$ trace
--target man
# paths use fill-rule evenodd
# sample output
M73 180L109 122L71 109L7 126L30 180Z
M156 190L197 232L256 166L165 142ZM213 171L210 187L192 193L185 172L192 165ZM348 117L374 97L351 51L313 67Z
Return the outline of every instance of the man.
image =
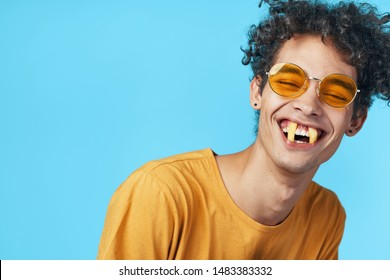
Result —
M379 16L371 5L341 4L331 6L317 2L297 1L266 1L270 6L270 17L250 29L249 46L245 51L244 64L251 64L254 76L250 86L250 103L259 116L257 138L253 144L245 150L231 155L218 156L209 149L184 154L148 163L133 173L121 186L114 195L109 206L98 254L98 259L337 259L339 246L344 230L345 212L336 195L312 181L317 169L335 153L344 135L353 136L363 127L374 93L389 101L390 75L388 68L390 56L390 37L385 26L389 16Z

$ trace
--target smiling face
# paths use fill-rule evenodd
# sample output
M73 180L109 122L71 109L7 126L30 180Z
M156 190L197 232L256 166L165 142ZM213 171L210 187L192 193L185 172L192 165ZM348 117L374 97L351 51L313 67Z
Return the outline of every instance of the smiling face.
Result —
M321 164L329 159L335 152L339 146L345 132L351 136L357 133L365 121L365 114L358 118L353 118L353 102L344 108L335 108L323 102L317 95L318 81L310 80L304 93L295 98L282 97L274 92L267 83L262 92L259 92L259 81L254 79L251 84L251 103L256 110L260 109L259 128L256 144L260 147L268 162L272 161L278 167L294 173L315 172ZM349 76L356 81L356 69L346 63L341 55L337 53L329 40L325 45L320 36L304 35L298 35L287 41L280 49L274 63L292 63L298 65L310 76L320 78L336 73Z

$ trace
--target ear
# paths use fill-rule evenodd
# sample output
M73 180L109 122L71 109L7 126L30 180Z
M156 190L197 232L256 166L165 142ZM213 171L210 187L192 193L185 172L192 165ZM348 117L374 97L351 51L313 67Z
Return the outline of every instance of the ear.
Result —
M367 109L361 109L357 114L353 116L351 120L348 128L345 133L346 135L351 137L354 136L360 131L364 124L367 118Z
M250 84L250 99L251 107L255 110L260 110L261 107L262 95L260 91L261 77L257 76L253 78Z

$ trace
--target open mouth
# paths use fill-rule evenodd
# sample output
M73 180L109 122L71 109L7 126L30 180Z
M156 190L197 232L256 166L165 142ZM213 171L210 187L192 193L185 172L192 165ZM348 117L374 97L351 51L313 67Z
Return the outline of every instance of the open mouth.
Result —
M295 143L302 144L315 144L321 137L323 133L323 131L319 129L307 126L293 122L289 120L283 120L280 124L282 130L288 141Z

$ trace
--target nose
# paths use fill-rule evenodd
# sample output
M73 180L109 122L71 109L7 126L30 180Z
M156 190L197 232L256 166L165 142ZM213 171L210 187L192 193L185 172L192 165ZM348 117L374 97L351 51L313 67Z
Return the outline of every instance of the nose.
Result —
M308 82L309 84L304 92L297 98L293 100L292 104L295 110L299 110L300 111L306 116L321 116L322 114L322 108L321 101L318 96L317 92L318 84L320 80L316 78L310 77L309 78Z

